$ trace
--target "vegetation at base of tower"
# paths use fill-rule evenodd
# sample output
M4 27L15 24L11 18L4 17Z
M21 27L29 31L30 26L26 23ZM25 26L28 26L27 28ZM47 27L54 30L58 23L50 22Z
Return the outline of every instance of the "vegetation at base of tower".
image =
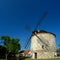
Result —
M57 52L60 52L60 43L58 46Z
M56 58L54 59L37 59L38 60L60 60L60 58ZM26 60L36 60L36 59L32 59L29 58L25 59ZM0 59L3 60L7 60L5 59Z
M19 51L21 47L19 43L19 39L15 38L12 38L12 39L8 36L1 36L1 40L3 40L4 41L3 46L4 47L6 48L6 53L5 54L6 60L7 60L9 55L14 55L15 58L15 54L19 52L17 51Z
M24 60L60 60L60 58L48 59L33 59L27 58Z

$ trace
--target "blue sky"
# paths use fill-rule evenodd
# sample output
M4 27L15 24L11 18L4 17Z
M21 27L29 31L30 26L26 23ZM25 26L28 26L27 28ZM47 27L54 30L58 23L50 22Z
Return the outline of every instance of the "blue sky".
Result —
M21 46L22 44L22 49L25 49L23 47L25 42L27 41L31 34L31 32L30 32L25 29L25 25L29 25L31 27L32 31L36 25L38 21L41 17L44 11L48 11L48 14L45 18L41 24L37 29L37 30L41 30L42 29L53 33L56 34L56 44L58 49L58 44L60 44L60 27L59 29L60 25L60 0L0 0L0 36L5 35L7 35L11 37L12 38L19 38L20 40Z

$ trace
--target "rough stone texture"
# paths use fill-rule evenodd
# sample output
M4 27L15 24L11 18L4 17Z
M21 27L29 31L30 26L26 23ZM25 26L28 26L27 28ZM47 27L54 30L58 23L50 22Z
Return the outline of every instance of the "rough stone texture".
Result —
M36 34L40 39L37 38L37 37L34 35L31 37L31 47L30 50L31 50L32 59L35 59L35 53L37 53L37 59L46 59L46 58L54 58L54 56L56 52L56 42L55 42L55 38L56 38L53 34L50 34L50 33L39 33L39 34L36 33ZM44 42L46 43L43 43L40 41L40 39ZM46 46L47 43L47 46ZM44 46L43 46L44 45ZM42 46L43 46L43 47Z

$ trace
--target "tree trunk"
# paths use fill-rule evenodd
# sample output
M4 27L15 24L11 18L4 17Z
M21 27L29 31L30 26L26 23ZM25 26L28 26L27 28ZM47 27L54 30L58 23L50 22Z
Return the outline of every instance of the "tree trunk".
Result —
M7 60L7 56L8 56L6 53L6 60Z

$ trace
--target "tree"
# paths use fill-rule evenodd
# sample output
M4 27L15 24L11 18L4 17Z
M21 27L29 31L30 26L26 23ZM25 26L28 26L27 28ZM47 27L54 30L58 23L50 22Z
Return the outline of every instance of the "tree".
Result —
M8 36L3 36L0 38L4 40L4 45L6 49L6 60L7 60L7 56L11 53L15 56L15 55L20 49L19 39L12 39Z
M5 47L0 45L0 58L5 58L6 50L6 48Z
M14 54L16 54L20 49L19 39L11 39L8 45L7 46L8 51Z
M57 52L60 52L60 43L58 46L59 48L58 47Z
M4 40L4 47L6 48L6 60L7 60L8 53L7 52L8 52L7 45L9 44L10 38L9 36L2 36L1 39Z

